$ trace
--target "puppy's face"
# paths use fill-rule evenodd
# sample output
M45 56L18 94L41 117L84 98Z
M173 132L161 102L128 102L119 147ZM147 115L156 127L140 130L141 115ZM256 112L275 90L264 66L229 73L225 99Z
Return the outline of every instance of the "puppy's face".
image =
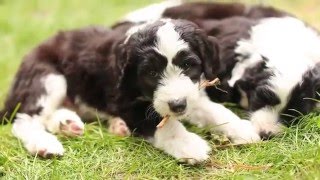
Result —
M217 70L219 64L216 44L213 38L208 37L194 24L187 21L177 20L164 20L138 26L128 31L128 37L126 41L126 45L129 62L134 67L137 87L144 97L151 100L156 111L163 116L168 115L182 118L189 114L195 106L196 102L200 95L199 86L200 81L203 76L210 80L215 78L215 70Z

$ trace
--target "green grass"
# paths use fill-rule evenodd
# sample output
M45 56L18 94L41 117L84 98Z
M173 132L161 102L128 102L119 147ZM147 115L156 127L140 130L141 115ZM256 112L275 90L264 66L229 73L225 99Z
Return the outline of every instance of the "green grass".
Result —
M209 161L197 166L189 166L177 163L177 161L138 138L121 138L113 136L107 133L105 128L94 124L86 125L86 131L83 137L71 139L60 137L66 150L65 157L46 160L28 155L18 140L13 137L10 131L12 125L0 126L0 179L119 179L213 179L315 179L320 177L320 119L317 112L304 117L303 123L295 127L286 130L285 133L267 142L240 147L228 147L223 149L215 144L217 136L207 130L202 130L189 126L191 130L198 132L210 142L214 150ZM86 0L82 1L74 0L37 0L0 0L0 101L2 103L22 57L34 46L60 29L68 29L85 26L92 24L103 24L108 25L120 18L122 14L151 2L147 0ZM268 3L289 11L306 20L320 29L320 5L317 0L309 0L305 1L297 0L270 0Z

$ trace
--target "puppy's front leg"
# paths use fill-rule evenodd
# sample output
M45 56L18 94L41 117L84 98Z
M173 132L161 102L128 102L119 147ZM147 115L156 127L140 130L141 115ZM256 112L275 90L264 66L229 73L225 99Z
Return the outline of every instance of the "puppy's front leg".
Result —
M207 142L197 135L188 131L182 124L179 120L169 119L163 127L156 129L154 137L151 142L154 146L164 151L168 154L174 157L183 162L191 164L195 164L207 160L209 157L208 153L212 150L207 143Z
M188 121L201 127L206 126L215 126L216 130L224 134L234 143L239 144L256 142L260 140L260 138L254 127L250 121L240 119L239 117L230 110L226 108L222 105L217 103L212 102L207 96L202 96L196 103L190 118Z
M122 111L124 112L122 117L126 122L129 127L132 131L134 135L142 136L155 147L160 149L177 159L187 163L192 164L198 163L207 160L209 157L209 153L211 149L205 140L193 133L187 131L187 130L180 121L177 120L172 117L168 119L164 125L160 128L155 128L160 122L162 118L155 110L152 105L148 102L143 102L138 101L135 105Z

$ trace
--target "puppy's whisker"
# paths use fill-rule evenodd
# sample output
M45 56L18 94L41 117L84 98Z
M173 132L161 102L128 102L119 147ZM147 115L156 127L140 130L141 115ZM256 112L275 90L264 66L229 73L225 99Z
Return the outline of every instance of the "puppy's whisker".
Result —
M147 117L148 120L152 120L157 118L158 116L157 112L153 110L154 111L151 111Z
M184 69L180 74L182 74L189 70L191 68L186 68L188 69Z
M149 105L147 108L147 109L145 113L145 117L148 118L149 114L153 112L151 111L154 111L152 105Z
M222 89L216 86L214 86L216 89L224 93L228 94L228 91Z
M157 119L157 118L159 115L158 114L153 107L152 104L148 106L145 114L146 119L149 120Z

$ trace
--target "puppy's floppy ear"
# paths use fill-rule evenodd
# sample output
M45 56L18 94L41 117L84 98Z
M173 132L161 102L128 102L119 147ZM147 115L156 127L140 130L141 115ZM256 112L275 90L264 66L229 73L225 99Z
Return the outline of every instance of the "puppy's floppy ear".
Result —
M127 47L128 45L122 42L118 44L117 44L115 48L116 48L115 55L116 63L117 67L120 71L120 73L118 83L118 87L121 86L122 83L124 79L126 72L128 68L127 67L129 64L129 52L130 54L128 47Z
M200 50L202 62L202 66L204 74L206 78L206 79L211 80L215 79L217 76L220 66L219 48L218 41L215 37L211 36L206 36L208 37L204 40L202 45L200 45Z

